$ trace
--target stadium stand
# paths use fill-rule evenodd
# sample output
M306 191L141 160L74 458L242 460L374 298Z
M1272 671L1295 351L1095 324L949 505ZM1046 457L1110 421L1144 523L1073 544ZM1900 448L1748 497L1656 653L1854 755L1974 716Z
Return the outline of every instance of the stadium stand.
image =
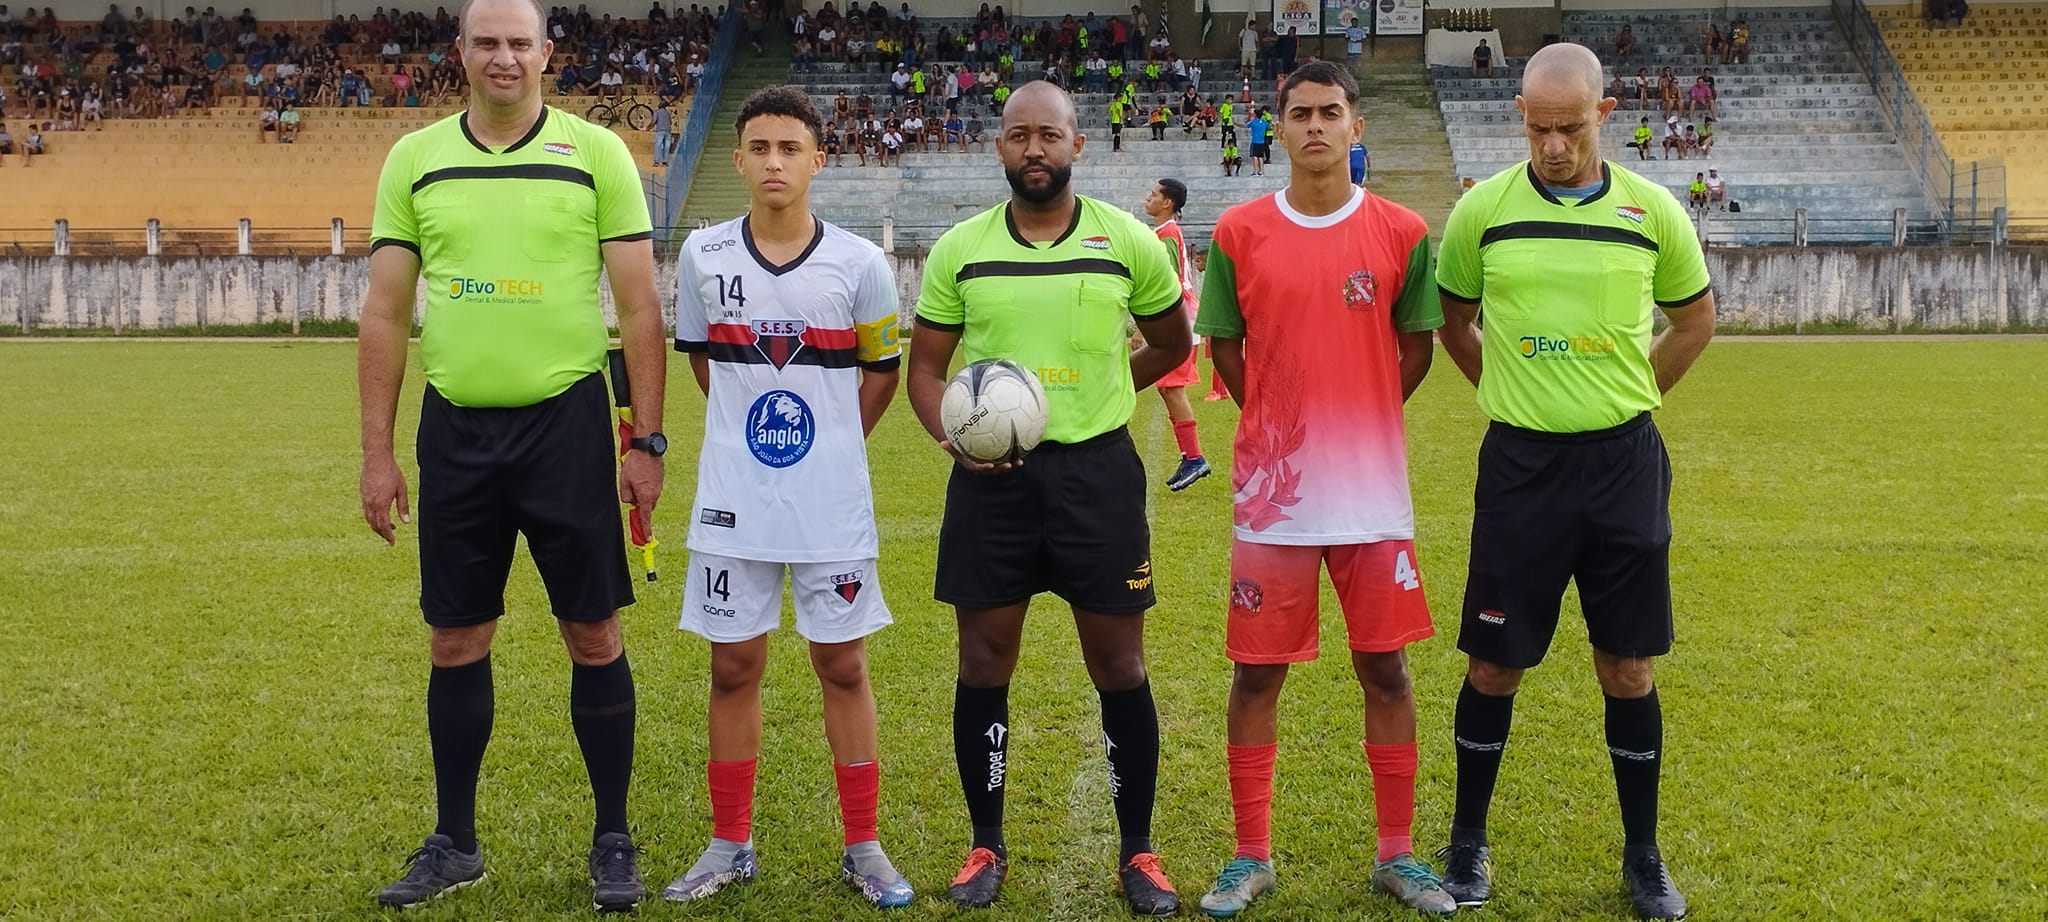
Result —
M1575 11L1565 14L1562 37L1595 49L1613 77L1617 54L1613 37L1629 24L1637 41L1623 74L1630 87L1603 129L1602 145L1607 157L1662 183L1684 200L1686 185L1697 172L1716 167L1748 219L1763 217L1777 236L1798 207L1809 211L1811 240L1889 239L1892 210L1906 208L1909 220L1922 220L1931 210L1921 185L1876 105L1873 93L1826 7L1731 9L1729 18L1744 20L1750 36L1748 61L1728 63L1706 53L1704 35L1710 23L1729 29L1734 23L1696 11ZM1528 156L1513 100L1523 59L1513 58L1491 78L1473 78L1466 68L1436 68L1433 75L1459 175L1480 179ZM1625 146L1644 115L1653 124L1653 151L1661 149L1665 111L1654 81L1664 68L1671 68L1682 94L1706 68L1714 78L1716 140L1708 159L1696 152L1681 161L1671 151L1644 161ZM1638 67L1647 68L1652 82L1647 106L1639 104L1631 84ZM1696 111L1680 124L1705 124ZM1754 242L1738 231L1727 239Z
M34 23L0 39L0 84L7 92L0 118L16 129L48 120L47 153L23 171L19 155L0 163L8 208L0 224L0 244L47 249L55 219L69 220L75 250L135 248L147 219L161 221L167 248L192 244L211 251L233 250L235 219L246 216L259 231L259 249L325 250L331 218L342 218L354 245L366 240L375 180L388 147L402 135L459 110L465 90L458 60L440 52L453 37L453 23L396 11L391 17L311 22ZM680 94L674 115L678 128L691 98L683 89L690 54L709 49L709 14L693 19L612 21L608 26L562 15L563 34L546 83L550 104L584 115L599 100L576 88L562 94L556 74L575 60L620 56L624 109L665 92ZM261 101L270 94L297 99L298 137L289 145L258 129ZM613 127L629 144L643 170L653 169L653 136L621 119ZM79 100L77 117L96 105L104 117L63 131L63 100ZM369 105L343 105L347 88ZM259 89L241 89L253 72ZM647 70L632 66L644 50ZM345 84L344 72L362 74Z
M1915 6L1871 7L1886 44L1933 123L1949 156L1962 160L2004 158L2007 202L2014 219L2048 220L2048 169L2042 166L2042 156L2048 153L2048 8L2038 4L1972 5L1959 24L1929 22Z

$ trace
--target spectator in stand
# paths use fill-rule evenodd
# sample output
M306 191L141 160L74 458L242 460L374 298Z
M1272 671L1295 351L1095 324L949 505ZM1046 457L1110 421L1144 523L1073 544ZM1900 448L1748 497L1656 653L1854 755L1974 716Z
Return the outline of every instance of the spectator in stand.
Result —
M1686 124L1681 139L1681 159L1685 159L1686 154L1699 149L1699 140L1693 125Z
M990 94L992 103L991 112L999 119L1012 91L1010 87L1000 79Z
M91 123L95 131L103 131L102 100L97 84L92 84L86 91L80 105L80 120L79 127L82 131L86 123Z
M1671 67L1664 67L1661 72L1658 81L1661 113L1667 116L1677 114L1683 106L1683 96Z
M904 139L899 127L891 126L885 129L881 137L882 149L881 166L889 166L892 162L897 166L901 167L901 156Z
M1689 88L1685 106L1685 116L1689 119L1696 110L1703 110L1705 114L1711 115L1715 113L1716 95L1714 89L1708 82L1708 77L1703 74L1695 78L1694 84Z
M1703 217L1708 205L1708 189L1703 173L1696 173L1694 179L1688 186L1688 209L1699 217Z
M1645 160L1649 159L1647 152L1652 142L1653 131L1650 126L1648 117L1644 116L1633 130L1633 139L1624 146L1638 150L1639 160Z
M45 151L43 131L50 130L50 124L46 121L39 126L31 121L24 140L22 150L22 162L25 167L32 166L31 157L44 155Z
M1614 43L1616 51L1616 64L1623 65L1628 63L1636 44L1636 39L1633 33L1631 24L1623 24L1614 39Z
M1247 128L1253 176L1262 176L1264 167L1270 159L1272 122L1264 108L1255 108L1253 116L1247 123Z
M1163 28L1153 35L1147 46L1147 59L1154 61L1163 60L1171 51L1171 41Z
M1727 42L1718 25L1709 21L1705 28L1702 40L1702 51L1707 60L1712 61L1718 59L1724 54Z
M417 104L417 100L413 93L413 85L411 76L402 65L394 65L388 79L392 89L392 105L401 106L411 106Z
M1750 30L1745 21L1738 20L1731 26L1728 49L1721 62L1725 65L1735 63L1748 63L1750 52Z
M1717 170L1710 167L1704 180L1710 200L1720 210L1725 210L1727 205L1725 180L1719 175Z
M4 157L14 153L14 141L4 121L0 121L0 166L4 166ZM0 29L4 29L6 23L0 23Z
M890 86L889 90L892 102L899 102L911 95L911 88L912 78L906 64L898 63L889 77Z
M279 114L273 103L266 100L259 111L257 119L259 127L259 143L265 143L268 136L274 135L278 127Z
M1647 68L1639 67L1636 75L1633 80L1633 85L1637 101L1636 108L1641 109L1647 109L1650 89L1650 82L1648 76Z
M1101 51L1092 51L1084 66L1084 78L1083 85L1089 92L1103 92L1107 86L1107 78L1108 62L1103 58Z
M692 53L684 68L685 82L685 92L692 94L697 93L705 68L700 54Z
M1666 117L1665 130L1659 159L1665 159L1663 154L1675 150L1678 154L1678 159L1683 159L1686 151L1684 138L1679 123L1679 117L1675 114Z
M382 44L380 52L383 62L387 65L396 65L402 57L402 48L394 38L387 38Z
M1276 43L1276 52L1279 59L1280 71L1276 76L1284 76L1294 71L1297 67L1299 48L1298 27L1289 26L1285 35L1280 37Z
M1616 69L1613 73L1613 77L1605 92L1604 96L1615 100L1615 107L1619 108L1627 99L1628 86L1620 69Z
M752 46L755 54L760 55L764 50L764 39L767 17L765 8L760 0L749 0L744 12L744 20L749 42Z
M1166 131L1171 118L1171 112L1163 95L1156 102L1150 113L1147 126L1151 129L1151 136L1154 141L1164 140Z
M665 167L669 165L670 149L672 138L673 119L668 99L664 98L658 101L653 114L653 166L658 167Z
M853 113L857 120L864 122L873 118L874 114L873 98L864 90L855 100L853 106Z
M287 144L295 143L299 135L301 126L300 111L295 107L288 104L279 112L279 127L277 132L279 143Z
M1493 77L1493 51L1490 47L1487 39L1482 38L1474 49L1472 55L1472 72L1475 77Z
M1222 145L1222 159L1223 175L1228 176L1235 176L1241 168L1242 162L1234 136L1225 136Z
M1704 119L1699 131L1699 148L1703 158L1710 158L1715 138L1717 119L1711 114Z
M922 152L929 152L930 144L930 137L925 120L922 116L920 109L913 107L902 122L902 129L906 147L914 145Z
M973 143L977 145L977 152L986 153L986 142L985 127L978 112L970 112L963 130L962 141L963 153L967 143Z
M339 82L339 89L342 108L367 104L364 98L363 79L355 71L345 71ZM573 66L564 65L562 79L573 87ZM271 99L266 96L265 105L271 105Z
M1260 43L1260 32L1255 18L1248 17L1244 26L1239 33L1239 61L1241 78L1249 78L1256 62Z
M1345 69L1355 70L1363 52L1364 44L1368 37L1368 32L1362 21L1354 16L1345 29Z
M823 153L833 161L831 165L843 167L843 153L841 135L836 121L827 121L821 141Z

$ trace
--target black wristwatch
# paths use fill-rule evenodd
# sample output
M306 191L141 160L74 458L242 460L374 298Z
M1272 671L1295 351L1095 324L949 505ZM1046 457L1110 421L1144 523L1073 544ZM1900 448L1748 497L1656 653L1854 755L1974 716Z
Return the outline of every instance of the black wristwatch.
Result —
M656 431L644 437L631 438L629 442L629 448L643 451L655 458L661 458L666 452L668 448L668 441L663 433Z

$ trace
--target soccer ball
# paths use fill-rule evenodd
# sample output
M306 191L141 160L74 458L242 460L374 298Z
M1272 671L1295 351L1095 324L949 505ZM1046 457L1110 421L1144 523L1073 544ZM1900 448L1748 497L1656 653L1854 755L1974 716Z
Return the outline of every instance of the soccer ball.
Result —
M1020 460L1041 442L1047 419L1046 396L1035 374L1011 361L997 358L970 363L953 376L945 388L940 408L941 424L950 443L962 454L975 460L991 463Z

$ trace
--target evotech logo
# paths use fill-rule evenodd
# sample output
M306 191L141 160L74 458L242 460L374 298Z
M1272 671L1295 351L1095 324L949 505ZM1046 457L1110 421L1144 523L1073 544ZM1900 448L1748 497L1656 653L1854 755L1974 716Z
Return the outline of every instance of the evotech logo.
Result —
M540 280L511 278L485 279L455 277L450 280L449 289L450 300L461 300L465 299L491 301L499 300L501 295L507 300L542 296L543 284Z
M1616 344L1611 337L1593 336L1552 337L1541 335L1520 337L1518 348L1519 354L1526 359L1573 360L1611 360L1616 352Z

